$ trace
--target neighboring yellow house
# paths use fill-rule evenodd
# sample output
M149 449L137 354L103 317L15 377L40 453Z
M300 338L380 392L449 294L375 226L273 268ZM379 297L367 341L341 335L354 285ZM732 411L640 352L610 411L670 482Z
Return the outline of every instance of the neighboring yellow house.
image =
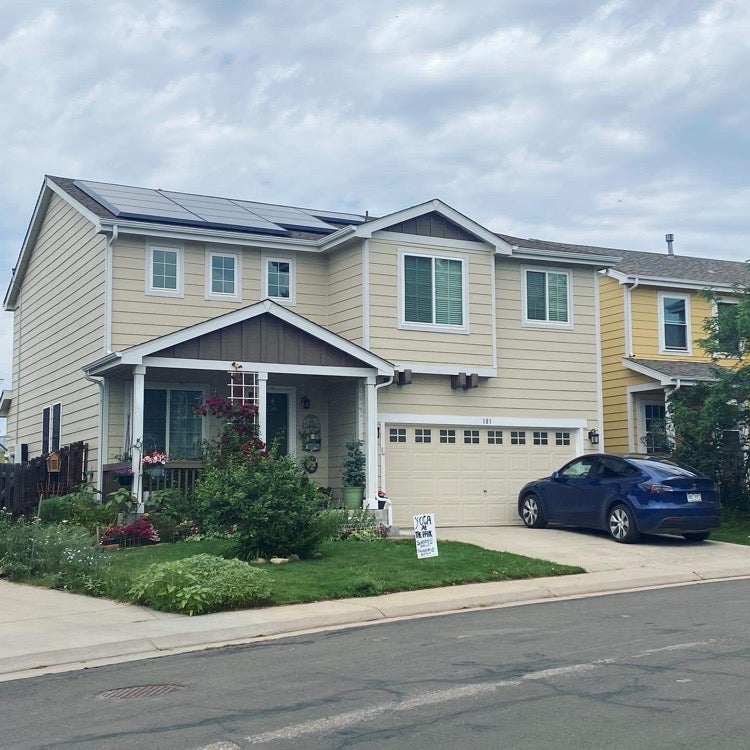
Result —
M602 273L600 284L600 303L604 424L604 441L609 452L659 453L663 448L663 427L668 424L666 397L674 390L713 378L712 371L716 365L729 366L734 361L722 358L711 359L696 341L706 336L702 325L707 317L717 314L719 306L733 304L733 283L750 283L750 271L746 263L674 255L616 250L612 252L620 257L613 267ZM719 296L718 306L706 299L701 292L709 288Z

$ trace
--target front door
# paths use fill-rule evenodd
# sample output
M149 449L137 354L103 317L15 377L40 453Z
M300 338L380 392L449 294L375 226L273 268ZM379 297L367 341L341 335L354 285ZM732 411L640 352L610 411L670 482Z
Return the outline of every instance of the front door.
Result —
M667 452L667 435L666 410L664 402L646 401L642 405L643 412L642 417L643 433L638 451L650 454L659 454Z
M266 421L266 443L271 447L275 442L280 455L287 455L289 451L289 394L285 392L267 392Z

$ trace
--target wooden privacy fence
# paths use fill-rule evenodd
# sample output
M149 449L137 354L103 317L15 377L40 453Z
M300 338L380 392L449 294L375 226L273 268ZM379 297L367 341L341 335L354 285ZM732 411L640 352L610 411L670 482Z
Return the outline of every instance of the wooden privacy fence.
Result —
M85 473L87 462L88 445L82 442L77 442L63 447L56 452L60 460L58 471L49 471L47 456L38 457L21 464L0 464L0 505L15 517L36 513L41 498L67 494L86 481Z

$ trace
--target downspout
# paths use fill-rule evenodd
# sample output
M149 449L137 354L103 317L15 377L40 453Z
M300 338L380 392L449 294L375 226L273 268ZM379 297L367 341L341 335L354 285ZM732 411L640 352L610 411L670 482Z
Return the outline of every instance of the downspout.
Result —
M377 409L378 394L378 390L391 385L394 380L394 376L390 375L387 380L382 383L375 385L376 426L380 422L377 418L378 407ZM386 498L385 506L386 514L386 524L389 529L393 526L393 516L392 505L389 499ZM378 451L381 457L381 462L380 483L382 488L385 476L384 455L382 447L383 436L381 434L381 439L378 446ZM377 426L374 434L377 436Z
M625 286L626 290L625 305L625 331L626 339L625 346L626 350L625 357L634 357L632 333L632 312L631 295L634 290L638 288L640 281L639 277L635 277L633 283L629 286Z
M99 446L96 473L96 487L101 495L103 491L103 456L106 456L108 446L105 437L104 410L104 396L105 384L103 378L94 378L84 371L84 378L88 381L97 385L99 389L98 423ZM104 501L103 494L100 500Z

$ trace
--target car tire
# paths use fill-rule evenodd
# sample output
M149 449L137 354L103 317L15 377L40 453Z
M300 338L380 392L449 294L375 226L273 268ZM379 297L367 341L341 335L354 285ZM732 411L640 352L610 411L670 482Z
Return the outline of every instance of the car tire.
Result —
M640 537L640 533L637 528L632 511L625 504L617 504L610 509L607 518L607 529L612 537L616 542L625 544L637 541Z
M542 528L546 526L547 522L542 509L540 500L537 495L531 493L524 496L521 505L521 517L525 525L529 528Z
M689 542L701 542L706 540L710 537L710 532L692 532L690 533L685 533L682 535L685 540Z

